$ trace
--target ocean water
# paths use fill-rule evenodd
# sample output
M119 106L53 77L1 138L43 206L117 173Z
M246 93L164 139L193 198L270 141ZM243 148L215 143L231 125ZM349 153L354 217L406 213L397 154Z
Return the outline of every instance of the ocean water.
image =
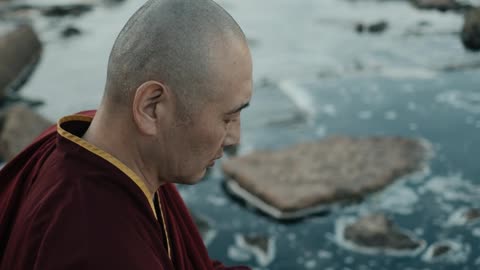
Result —
M480 54L465 51L458 37L463 21L460 14L417 10L405 1L289 0L242 1L222 0L221 4L235 17L244 30L250 42L254 63L255 91L251 106L243 115L243 136L239 154L248 153L256 149L278 149L294 143L340 134L358 136L397 135L424 139L432 145L434 154L426 170L408 177L354 205L335 208L328 213L289 223L279 223L228 196L222 186L224 178L218 165L204 181L196 186L180 187L181 193L192 211L211 221L212 233L208 245L211 256L230 264L247 264L260 269L480 269L480 222L464 225L458 217L459 210L480 206L480 68L467 68L480 64ZM33 20L45 46L41 62L21 93L28 98L39 98L47 103L38 110L52 120L64 115L98 106L102 94L109 51L118 32L127 19L143 2L135 0L129 0L117 6L97 4L94 10L79 18L52 19L34 15ZM422 249L410 254L373 253L353 247L341 239L341 228L353 218L375 212L385 212L396 224L426 242ZM390 25L383 34L355 33L355 23L373 23L385 19ZM267 236L270 252L266 253L247 247L240 235ZM445 242L452 244L452 252L447 256L432 260L429 255L432 244ZM68 25L74 25L84 32L81 36L62 40L59 32ZM452 71L451 66L465 67Z

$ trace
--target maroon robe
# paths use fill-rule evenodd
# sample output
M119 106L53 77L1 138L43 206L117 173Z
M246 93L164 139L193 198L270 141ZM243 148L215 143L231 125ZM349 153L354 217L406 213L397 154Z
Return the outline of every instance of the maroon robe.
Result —
M174 184L163 184L156 195L157 204L136 175L119 161L80 138L87 129L95 111L91 111L61 119L57 127L51 127L0 171L0 270L4 270L119 269L163 270L250 269L246 267L229 268L211 260L195 225Z

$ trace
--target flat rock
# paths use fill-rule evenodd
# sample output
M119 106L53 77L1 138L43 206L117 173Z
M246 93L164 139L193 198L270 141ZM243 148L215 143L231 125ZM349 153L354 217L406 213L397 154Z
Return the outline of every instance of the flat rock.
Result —
M0 159L7 161L12 159L14 157L33 141L39 134L52 124L52 123L27 107L20 105L16 105L9 108L3 118L3 124L0 130Z
M324 139L319 141L299 144L283 150L275 151L258 151L245 156L232 158L223 164L223 170L228 178L226 186L229 191L276 218L297 218L321 210L335 202L357 200L370 193L377 191L390 184L400 177L410 174L423 167L428 151L427 147L421 141L396 137L384 137L354 138L337 136Z
M480 8L476 8L469 11L465 13L464 18L464 24L462 29L461 38L464 47L470 50L475 51L480 51Z
M408 251L416 250L422 246L422 242L415 239L396 226L384 214L376 214L374 215L364 216L352 224L345 227L344 234L344 239L353 243L358 246L383 250Z
M41 44L37 36L31 26L27 25L18 25L18 26L1 29L0 34L0 101L9 87L14 90L20 87L30 74L38 60L41 52Z

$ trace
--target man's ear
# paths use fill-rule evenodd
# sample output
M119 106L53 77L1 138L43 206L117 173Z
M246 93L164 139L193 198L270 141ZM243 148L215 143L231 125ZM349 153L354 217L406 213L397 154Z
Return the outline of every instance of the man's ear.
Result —
M164 115L166 111L165 111L170 94L169 88L163 83L156 81L148 81L145 82L137 88L134 95L132 112L134 121L140 132L146 135L154 135L157 133L158 123Z

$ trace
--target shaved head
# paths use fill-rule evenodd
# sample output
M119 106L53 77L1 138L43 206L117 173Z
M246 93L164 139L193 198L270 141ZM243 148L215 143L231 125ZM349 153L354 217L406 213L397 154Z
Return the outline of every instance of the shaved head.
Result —
M214 92L209 85L219 71L216 62L223 57L222 52L239 42L247 46L245 37L241 29L231 16L217 4L210 0L149 0L131 17L118 36L113 47L109 60L106 86L104 99L108 105L117 106L128 108L131 103L136 90L142 83L152 80L160 82L170 87L181 107L188 109L193 109L204 102Z

